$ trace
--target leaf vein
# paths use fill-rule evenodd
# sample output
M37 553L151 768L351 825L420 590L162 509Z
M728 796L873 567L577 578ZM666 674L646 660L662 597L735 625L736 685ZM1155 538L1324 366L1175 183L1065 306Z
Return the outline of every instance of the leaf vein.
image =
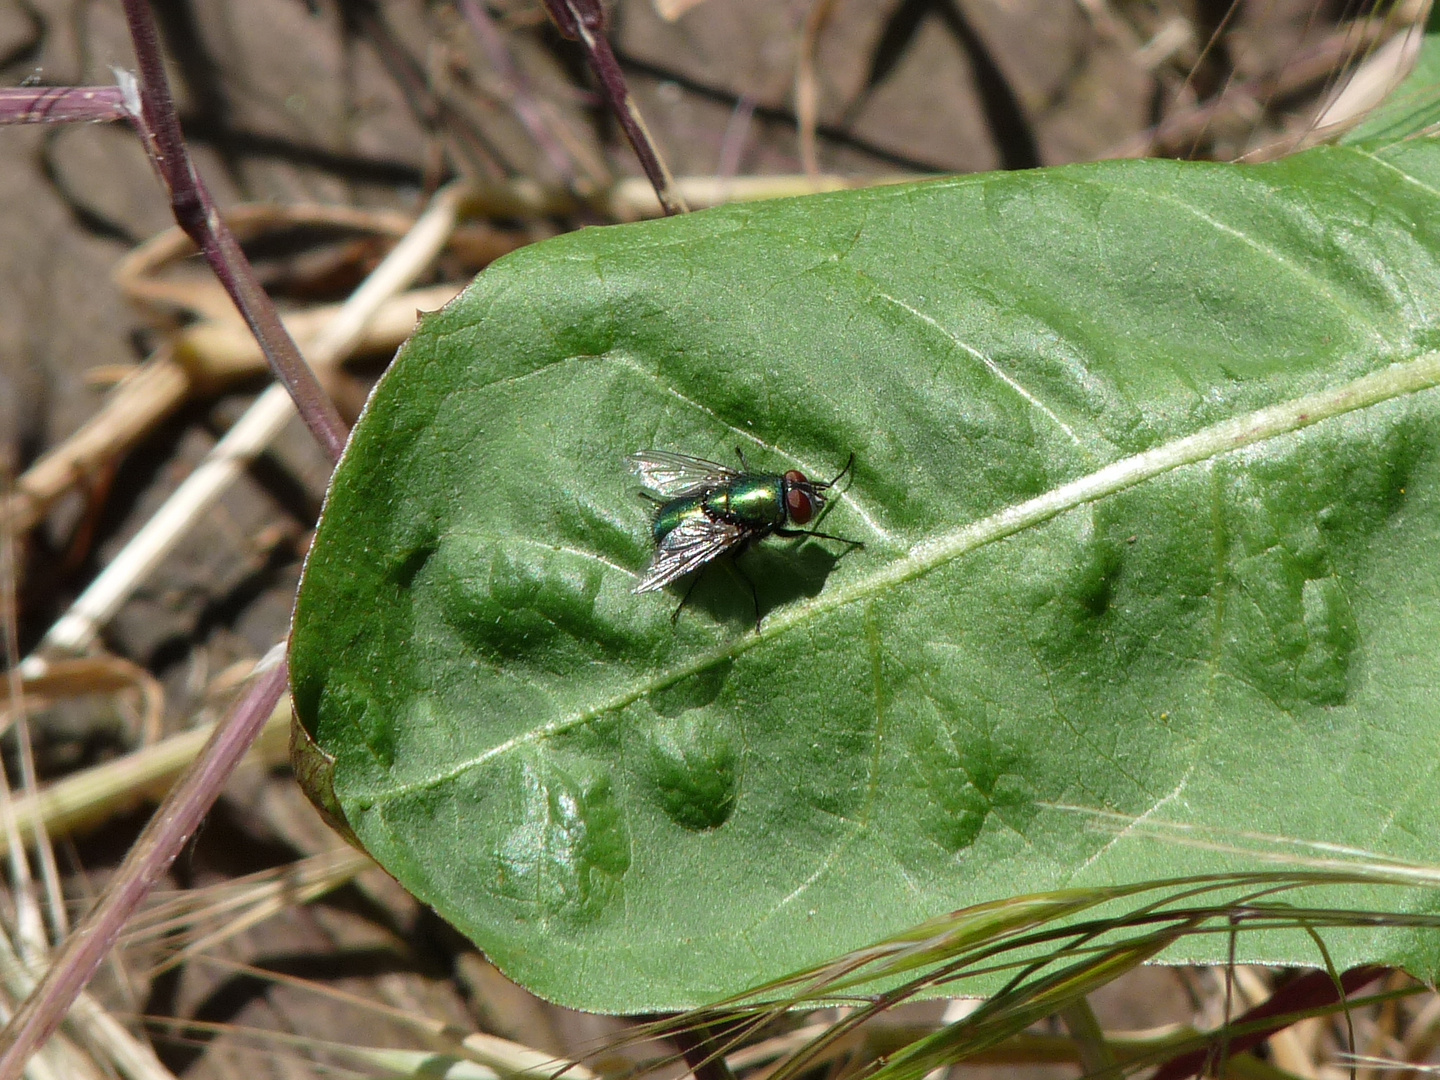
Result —
M1368 329L1372 340L1383 347L1390 344L1371 319L1354 308L1343 295L1336 293L1325 280L1250 234L1211 215L1192 203L1165 193L1137 187L1133 192L1138 196L1178 207L1213 228L1241 241L1306 283L1316 292L1322 295L1337 308L1346 311L1355 321Z
M976 359L996 377L1031 406L1038 410L1060 428L1077 446L1082 445L1081 440L1071 428L1040 399L983 352L949 331L931 316L878 288L875 295L907 312L941 334L953 345Z

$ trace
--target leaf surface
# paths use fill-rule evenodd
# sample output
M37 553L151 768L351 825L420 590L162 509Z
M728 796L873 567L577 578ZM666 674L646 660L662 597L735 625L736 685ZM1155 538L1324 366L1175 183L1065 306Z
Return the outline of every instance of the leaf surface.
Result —
M509 255L421 327L377 389L333 483L298 603L291 666L298 717L333 767L334 803L370 853L519 981L554 1001L608 1012L675 1009L734 992L962 905L1041 889L1191 873L1227 858L1098 831L1066 805L1341 843L1426 859L1437 849L1440 592L1440 369L1440 143L1411 141L1320 149L1274 164L1245 167L1138 161L969 177L720 209L668 221L581 231ZM866 546L770 538L740 558L766 616L757 635L747 587L723 562L709 569L673 628L674 593L631 594L652 553L648 514L622 458L650 447L732 462L738 444L755 468L829 478L855 453L854 479L817 524ZM1430 950L1406 938L1353 935L1332 942L1340 966L1359 958L1430 964ZM1315 963L1313 946L1302 934L1264 939L1264 959ZM1225 941L1200 939L1186 955L1223 958Z

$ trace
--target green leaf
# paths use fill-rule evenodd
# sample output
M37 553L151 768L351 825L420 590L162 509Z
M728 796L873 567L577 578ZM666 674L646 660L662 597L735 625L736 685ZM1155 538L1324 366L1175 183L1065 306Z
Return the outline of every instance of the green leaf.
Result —
M1099 831L1067 805L1433 857L1437 844L1440 588L1440 337L1440 142L1420 138L1391 146L1325 148L1263 167L1135 161L963 178L720 209L668 221L577 232L508 256L417 332L377 390L337 472L297 605L292 667L297 710L347 823L376 859L530 989L575 1007L621 1011L677 1009L741 990L963 905L1057 887L1131 882L1233 865L1233 857ZM651 554L649 515L622 457L653 446L730 462L738 443L755 467L829 477L855 452L854 478L818 524L866 545L769 539L741 557L766 617L757 635L748 589L722 562L711 568L672 627L677 594L631 594ZM1432 953L1414 941L1365 933L1334 939L1336 963L1383 957L1423 966ZM1274 961L1315 962L1314 945L1301 932L1243 945ZM1186 956L1223 959L1223 939L1186 942ZM1336 902L1375 903L1375 895L1346 888Z

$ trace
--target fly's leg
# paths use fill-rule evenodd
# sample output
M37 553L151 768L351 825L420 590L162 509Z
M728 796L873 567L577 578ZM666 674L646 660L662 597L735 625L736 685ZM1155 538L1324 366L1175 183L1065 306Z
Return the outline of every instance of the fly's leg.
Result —
M752 579L741 569L736 561L748 546L749 540L740 543L729 555L729 568L750 588L756 619L756 629L758 634L762 621L758 597L758 591ZM707 564L694 572L691 580L679 604L672 613L671 618L672 626L676 625L681 612L687 605L697 585L711 564Z
M759 633L762 621L758 596L758 591L752 579L740 568L738 560L748 547L751 540L747 538L739 543L730 553L729 568L750 588L756 620L756 632Z
M865 547L864 542L840 536L812 530L794 530L782 528L773 529L775 535L788 538L799 537L810 537L833 540L850 545L852 549Z
M679 604L674 610L671 616L672 627L677 626L679 615L688 602L701 577L704 575L704 567L695 573Z
M751 592L756 621L756 633L760 632L762 620L758 598L758 591L752 579L741 569L736 560L739 553L731 559L730 565L735 574L748 586Z
M738 446L736 446L735 451L740 461L742 468L742 472L748 473L751 471L742 449Z

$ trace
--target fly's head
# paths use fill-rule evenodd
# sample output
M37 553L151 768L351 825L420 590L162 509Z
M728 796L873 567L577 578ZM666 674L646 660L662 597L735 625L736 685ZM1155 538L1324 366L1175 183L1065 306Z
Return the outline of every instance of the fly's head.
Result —
M800 471L792 469L784 473L784 503L789 522L799 525L809 524L825 505L827 497L824 492L834 487L851 468L854 458L853 452L845 467L830 481L810 481Z
M825 503L823 489L829 485L810 481L800 471L791 469L784 474L784 489L785 507L788 519L793 524L802 525L808 523Z

